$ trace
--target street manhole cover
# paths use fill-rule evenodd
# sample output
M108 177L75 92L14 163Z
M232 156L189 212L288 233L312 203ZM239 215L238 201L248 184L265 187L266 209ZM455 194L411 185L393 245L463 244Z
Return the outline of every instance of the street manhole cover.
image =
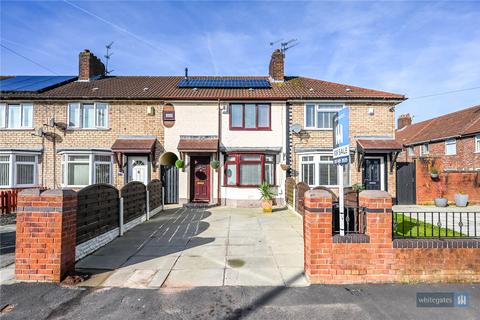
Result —
M240 259L228 259L227 262L230 267L235 268L239 268L245 265L245 261Z

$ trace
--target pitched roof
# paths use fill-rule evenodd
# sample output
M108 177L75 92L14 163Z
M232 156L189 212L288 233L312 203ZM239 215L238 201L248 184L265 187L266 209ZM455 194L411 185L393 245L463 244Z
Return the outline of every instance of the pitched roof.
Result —
M474 134L480 132L480 104L469 108L434 118L407 126L401 129L396 131L396 140L403 145L420 143L433 140L442 140L452 137L456 137Z
M259 88L255 89L243 88L178 88L178 82L184 77L178 76L110 76L87 82L75 81L41 93L0 92L0 99L18 99L22 98L37 99L134 99L197 100L240 99L244 100L253 99L274 100L297 99L368 99L391 100L401 100L406 99L404 95L346 85L302 77L287 77L284 83L272 83L272 88ZM249 79L268 80L268 77L253 77L239 76L223 77L189 77L195 79Z

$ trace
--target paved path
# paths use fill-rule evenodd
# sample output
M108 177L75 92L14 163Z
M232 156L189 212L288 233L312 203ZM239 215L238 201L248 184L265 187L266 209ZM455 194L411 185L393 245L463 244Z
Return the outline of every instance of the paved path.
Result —
M269 214L264 214L258 209L234 209L222 207L207 209L178 208L156 215L153 219L138 226L91 255L78 262L76 266L79 270L93 271L95 275L81 286L127 287L134 288L169 288L207 286L302 286L308 285L303 273L303 252L302 221L300 217L288 210L282 210Z
M10 311L0 314L0 319L27 319L31 320L48 319L82 320L87 319L110 320L149 319L230 319L245 319L280 320L284 319L361 320L456 320L478 320L480 312L480 289L478 285L358 285L326 286L315 285L300 288L274 287L207 287L183 289L173 289L163 288L156 290L121 288L72 288L49 284L20 283L0 287L1 293L2 305L11 304ZM416 292L466 292L470 294L470 307L458 308L416 308Z
M15 240L16 228L15 224L10 224L8 225L0 226L0 284L9 283L14 280L14 272L15 250Z

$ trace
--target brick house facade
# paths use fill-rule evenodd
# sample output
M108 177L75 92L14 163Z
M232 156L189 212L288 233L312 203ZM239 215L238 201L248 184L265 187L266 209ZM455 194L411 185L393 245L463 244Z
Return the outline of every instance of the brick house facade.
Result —
M340 106L350 108L352 162L351 171L351 183L362 183L362 164L368 155L377 157L383 173L381 189L395 193L395 176L389 168L393 157L392 148L377 150L358 146L361 140L392 141L394 129L394 106L405 99L401 95L300 77L284 76L284 55L278 50L272 54L268 77L192 77L166 76L160 77L105 76L103 63L86 49L79 56L79 76L40 90L2 89L0 97L0 189L37 187L52 188L64 187L77 189L93 183L108 183L120 188L129 181L137 180L146 183L153 179L161 179L165 186L173 184L176 193L173 202L185 202L198 201L235 206L257 206L259 201L257 186L262 179L269 181L278 195L277 202L283 202L284 183L287 173L281 168L283 164L290 165L290 171L300 181L300 157L304 154L332 157L332 129L305 128L305 105ZM295 122L303 125L300 135L293 134L290 129ZM333 167L328 174L329 186L335 188ZM179 170L175 168L175 160L184 160L184 167ZM328 128L332 119L329 113L323 121ZM210 168L212 161L219 161L219 169ZM205 178L197 182L198 172Z
M469 108L414 124L411 123L411 119L409 115L400 116L396 133L397 141L403 145L403 150L398 158L398 162L415 162L416 172L416 202L422 204L431 204L434 198L440 196L439 185L443 185L445 196L452 203L455 193L462 192L468 194L470 199L470 203L480 203L480 105ZM433 167L439 172L439 180L432 179L430 175Z

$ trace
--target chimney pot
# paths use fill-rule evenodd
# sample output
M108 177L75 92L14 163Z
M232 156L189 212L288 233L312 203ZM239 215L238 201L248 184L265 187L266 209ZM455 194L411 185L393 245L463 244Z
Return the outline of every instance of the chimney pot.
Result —
M412 118L410 114L401 114L398 119L397 122L397 129L399 130L403 128L412 124Z
M269 66L269 75L271 79L275 82L283 82L284 80L284 56L280 49L276 49L272 54Z
M101 60L92 53L87 49L79 54L79 70L78 81L89 81L97 77L105 75L105 67Z

